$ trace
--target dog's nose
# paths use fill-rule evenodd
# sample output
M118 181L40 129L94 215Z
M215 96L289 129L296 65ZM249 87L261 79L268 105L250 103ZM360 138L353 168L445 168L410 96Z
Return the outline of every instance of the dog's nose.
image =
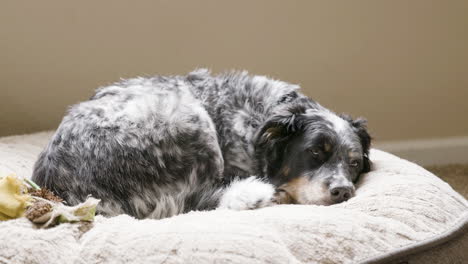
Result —
M330 190L331 198L333 202L338 203L348 200L352 195L352 191L353 191L351 187L335 187Z

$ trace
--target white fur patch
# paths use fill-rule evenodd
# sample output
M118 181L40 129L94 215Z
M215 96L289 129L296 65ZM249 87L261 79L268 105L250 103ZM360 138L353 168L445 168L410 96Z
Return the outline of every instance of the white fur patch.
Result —
M330 112L329 112L324 115L327 120L330 121L333 125L334 130L335 130L340 133L350 129L350 127L349 123L345 120L341 118L335 114Z
M272 204L272 200L275 192L275 188L270 184L263 181L253 176L246 179L241 180L237 180L231 183L225 190L223 195L220 200L218 208L224 209L239 210L243 210L254 209L268 206Z
M296 198L297 202L300 204L325 205L329 205L331 203L329 200L329 196L325 194L327 194L327 192L321 183L317 182L313 183L310 183L303 186L298 190L298 194Z

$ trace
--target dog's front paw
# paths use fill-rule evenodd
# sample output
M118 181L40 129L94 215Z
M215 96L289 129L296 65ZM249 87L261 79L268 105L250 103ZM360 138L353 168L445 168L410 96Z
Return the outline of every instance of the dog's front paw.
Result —
M231 183L225 190L220 200L218 208L236 210L244 210L255 209L264 207L269 206L274 204L273 199L274 199L275 189L272 185L252 176L246 179L241 180L237 180Z

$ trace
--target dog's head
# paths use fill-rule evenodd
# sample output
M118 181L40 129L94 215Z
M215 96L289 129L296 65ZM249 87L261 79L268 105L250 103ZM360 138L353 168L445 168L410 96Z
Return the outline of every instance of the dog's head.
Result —
M277 203L315 204L328 205L345 201L352 197L355 191L354 184L361 174L370 171L370 162L368 157L371 138L367 131L365 119L353 120L347 115L339 116L323 108L309 109L299 105L291 107L283 113L275 116L266 121L257 134L256 143L256 156L260 170L277 188Z

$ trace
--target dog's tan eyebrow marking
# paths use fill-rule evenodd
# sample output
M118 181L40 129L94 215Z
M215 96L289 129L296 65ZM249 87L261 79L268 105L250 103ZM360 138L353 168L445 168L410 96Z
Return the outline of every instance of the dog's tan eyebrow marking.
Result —
M359 152L353 151L349 151L348 154L349 158L359 158L360 156Z
M327 143L324 143L324 148L325 152L329 152L331 149L331 144Z

